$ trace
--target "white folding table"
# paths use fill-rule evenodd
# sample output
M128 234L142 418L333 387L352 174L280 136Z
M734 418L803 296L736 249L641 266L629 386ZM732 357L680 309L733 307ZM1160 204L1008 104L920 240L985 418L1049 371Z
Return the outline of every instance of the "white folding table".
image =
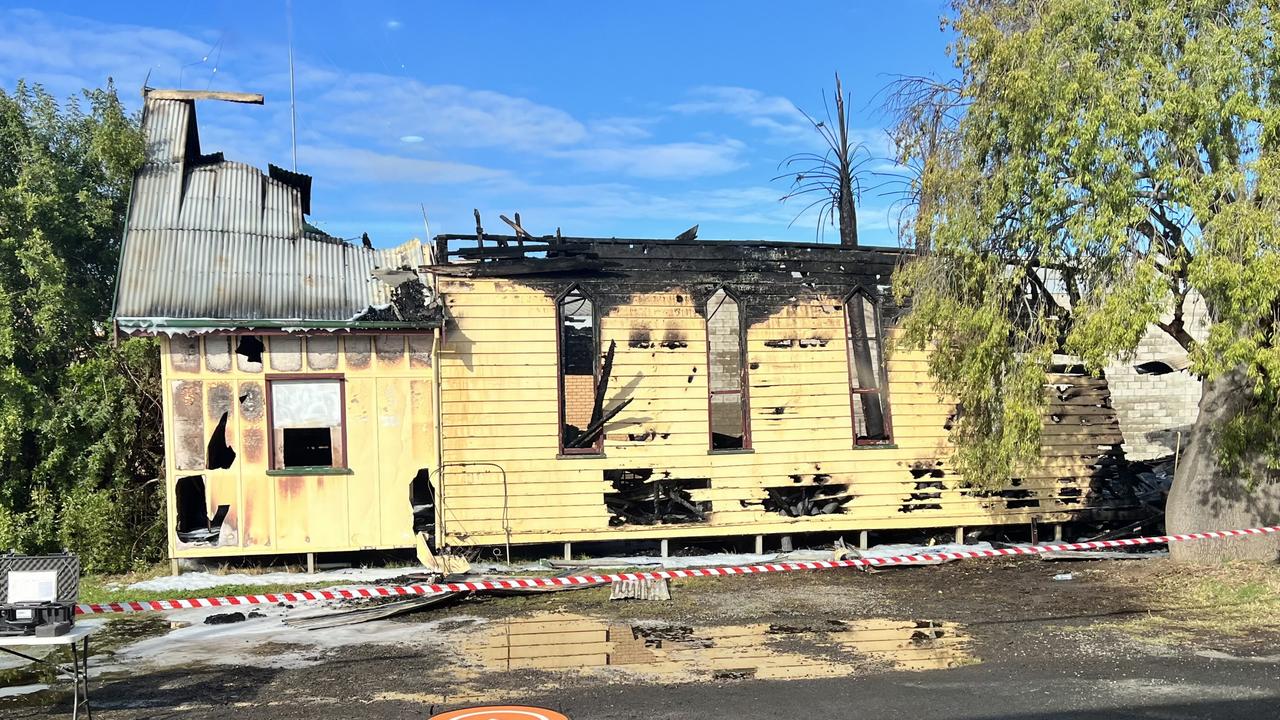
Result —
M101 627L97 623L75 624L68 633L60 636L42 637L26 635L0 636L0 651L36 663L51 667L64 676L73 680L73 720L78 720L80 707L85 707L87 720L92 718L88 694L88 676L89 636ZM70 648L72 660L72 671L68 674L63 664L55 662L47 658L37 658L14 649L16 647L45 646L58 646L64 645Z

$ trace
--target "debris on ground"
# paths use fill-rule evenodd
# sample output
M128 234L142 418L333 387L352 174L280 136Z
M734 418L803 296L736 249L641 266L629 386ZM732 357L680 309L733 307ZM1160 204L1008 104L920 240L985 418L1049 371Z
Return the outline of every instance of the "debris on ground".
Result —
M606 583L602 581L582 584L489 589L473 591L451 591L428 595L390 600L376 598L357 607L332 611L328 610L285 619L285 623L293 627L311 629L329 628L397 617L447 605L473 597L489 596L494 597L539 595L598 587ZM460 578L432 573L422 573L399 576L388 580L386 584L391 586L414 585L426 585L449 582ZM483 581L483 578L468 578L473 581ZM571 574L565 571L560 577Z
M1118 560L1144 560L1168 556L1167 551L1128 552L1124 551L1077 550L1045 551L1039 554L1040 560L1051 561Z
M377 568L350 568L314 573L280 571L260 573L245 573L185 572L179 575L162 576L129 584L127 589L154 592L198 590L230 585L298 585L330 582L334 585L375 582L413 572L427 572L426 567L381 567Z
M629 580L616 580L612 582L610 600L625 600L629 599L659 601L669 601L671 598L668 581L664 579L631 579Z
M1074 579L1074 575L1071 573L1061 573L1054 576L1052 580L1059 581L1070 581Z
M236 612L212 614L204 618L203 623L207 625L220 625L243 622L248 618L245 614L237 611Z
M443 606L469 593L463 592L446 592L433 595L422 596L368 605L351 609L332 611L324 611L297 617L287 617L284 622L289 626L311 630L343 626L391 618L434 607Z

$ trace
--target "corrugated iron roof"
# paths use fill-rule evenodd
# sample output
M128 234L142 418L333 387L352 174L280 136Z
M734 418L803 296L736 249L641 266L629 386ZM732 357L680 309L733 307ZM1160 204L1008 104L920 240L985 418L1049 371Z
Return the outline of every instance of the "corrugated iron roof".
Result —
M114 316L119 327L131 331L193 331L239 327L366 327L425 326L423 322L362 323L359 316L370 308L391 303L393 287L373 276L374 269L426 265L422 243L416 240L392 249L373 250L305 232L303 218L306 203L300 181L286 183L245 164L201 154L193 100L146 98L143 123L147 156L135 179L121 258Z

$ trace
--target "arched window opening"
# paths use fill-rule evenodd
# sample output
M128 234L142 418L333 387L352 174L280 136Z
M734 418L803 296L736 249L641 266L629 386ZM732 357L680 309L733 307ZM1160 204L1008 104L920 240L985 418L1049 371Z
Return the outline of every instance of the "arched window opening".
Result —
M706 308L708 363L710 450L741 450L750 448L750 439L746 372L744 358L744 334L741 309L735 298L724 289L719 289L707 300Z
M568 454L598 453L602 448L603 432L595 432L596 439L585 447L580 446L591 425L596 393L599 340L594 303L580 288L574 287L557 302L559 369L559 404L561 431L561 452Z
M851 405L855 443L859 445L889 444L892 440L892 435L883 357L883 347L878 306L864 291L857 291L846 302L846 330L851 393Z

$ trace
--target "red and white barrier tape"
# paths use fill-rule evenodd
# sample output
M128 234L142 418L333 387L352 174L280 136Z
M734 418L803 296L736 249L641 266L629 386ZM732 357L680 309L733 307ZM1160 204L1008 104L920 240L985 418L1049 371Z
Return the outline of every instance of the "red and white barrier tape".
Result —
M970 550L884 557L872 557L841 560L771 563L758 565L649 571L611 574L501 579L424 585L394 586L375 586L203 598L80 604L76 610L78 614L89 614L227 607L332 600L430 595L446 592L476 591L581 585L636 579L669 579L882 566L949 560L986 558L1037 554L1055 551L1085 550L1165 544L1177 542L1279 533L1277 526L1112 540L1053 544L985 550Z

